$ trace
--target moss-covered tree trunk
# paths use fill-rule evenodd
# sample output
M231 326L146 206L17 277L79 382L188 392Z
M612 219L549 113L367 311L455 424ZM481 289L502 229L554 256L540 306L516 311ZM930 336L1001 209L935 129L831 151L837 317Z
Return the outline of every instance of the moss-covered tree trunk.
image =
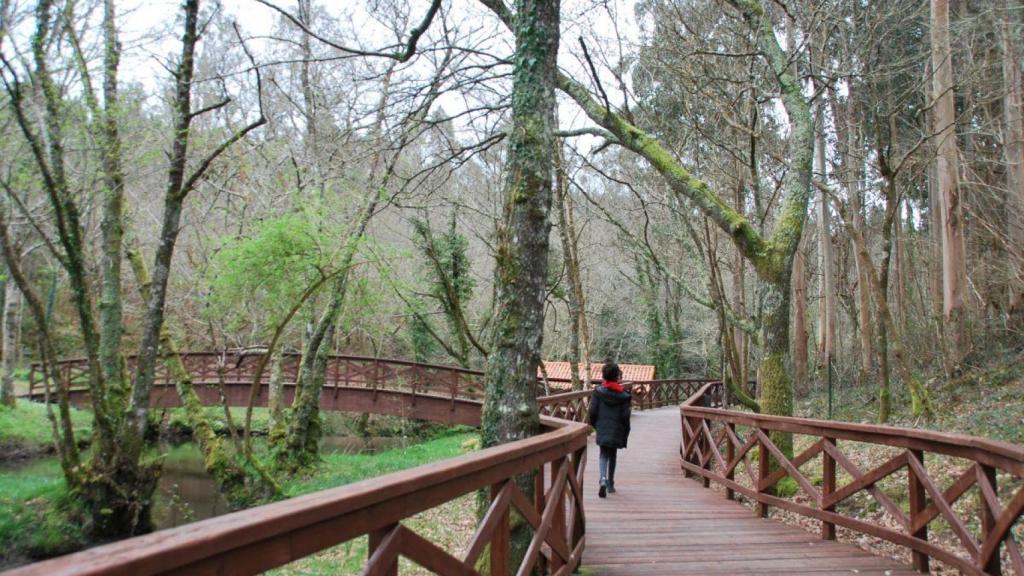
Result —
M2 320L2 380L0 380L0 405L14 407L16 403L16 397L14 389L14 376L17 342L17 334L18 316L17 312L20 295L16 282L9 278L4 284L4 296Z
M344 296L343 292L338 296L332 294L331 301L306 344L304 350L296 387L296 395L294 399L283 445L276 450L275 461L278 468L288 472L295 472L316 463L319 457L319 444L322 434L320 418L320 395L325 381L327 361L332 348L337 318Z
M517 0L511 26L515 34L516 44L513 63L512 122L509 132L505 171L503 217L497 233L495 277L496 297L493 341L485 370L486 391L482 416L482 444L487 447L523 439L539 431L539 419L536 398L537 369L540 362L548 265L550 219L553 191L552 153L555 143L555 120L560 8L559 0ZM529 531L520 526L512 533L510 562L515 567L524 554L530 538ZM519 486L530 494L534 483L528 478L521 478Z
M285 420L283 358L283 352L278 348L271 351L268 405L270 418L268 438L272 444L284 437L285 427Z
M158 356L168 284L184 201L188 191L185 186L190 127L192 118L191 88L195 62L195 48L198 41L198 22L199 0L187 0L185 6L185 24L182 40L182 51L176 75L174 106L174 132L168 169L160 236L151 270L152 280L143 321L142 337L134 377L130 407L127 415L125 428L134 432L122 452L124 459L138 459L142 449L141 442L145 431L149 409L149 398L153 384Z
M263 122L263 118L235 133L200 162L192 173L186 173L188 128L195 116L190 109L193 53L199 37L197 31L199 0L186 0L182 56L176 76L175 131L162 235L155 266L154 297L148 300L139 366L144 377L137 377L130 396L122 358L123 320L121 293L123 190L117 80L119 53L114 0L103 1L103 106L94 91L86 56L78 39L73 2L59 7L51 0L40 0L35 7L35 29L31 37L32 75L31 94L38 94L43 104L39 112L26 101L26 88L17 80L5 84L16 123L30 149L52 212L57 258L69 277L72 301L87 362L87 374L94 419L94 441L88 465L65 466L68 483L93 512L93 532L100 536L119 536L149 529L149 508L159 469L157 464L143 462L144 431L163 317L163 303L181 204L217 156ZM89 128L98 141L102 180L101 261L97 274L88 263L88 238L82 214L87 201L65 169L64 130L71 120L79 121L80 97L89 111ZM50 71L49 62L58 47L68 46L81 83L81 93L63 94ZM46 329L47 320L37 297L32 297L29 304L42 336L45 360L56 361L57 357ZM65 396L61 394L61 452L76 457L66 415ZM18 280L23 294L29 294L30 284Z
M806 325L807 302L806 259L802 250L798 249L794 262L792 281L792 296L795 307L793 317L793 364L795 388L800 393L805 393L809 390L808 375L808 335Z
M115 23L115 6L113 0L105 0L103 21L104 41L103 110L96 109L97 121L101 122L101 151L104 187L102 204L103 208L101 223L102 247L101 270L101 290L99 304L100 333L99 352L102 372L110 392L110 404L120 406L128 389L123 371L122 344L123 329L122 280L122 257L124 186L124 177L121 160L121 142L119 132L119 117L118 73L120 50Z
M525 438L538 430L539 422L536 401L536 379L541 350L550 230L549 214L552 202L552 152L555 140L555 97L559 35L559 1L517 0L513 25L516 41L513 66L512 123L509 133L505 173L503 218L498 231L495 278L497 288L495 330L486 370L486 392L482 421L483 446L492 446Z

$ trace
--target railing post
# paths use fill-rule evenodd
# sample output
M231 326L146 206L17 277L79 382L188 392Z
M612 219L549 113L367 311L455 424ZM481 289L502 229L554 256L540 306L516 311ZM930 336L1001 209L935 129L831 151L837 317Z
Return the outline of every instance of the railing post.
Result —
M701 444L701 453L705 455L705 462L701 464L702 469L710 471L712 469L714 460L711 455L711 444L714 440L710 433L711 427L708 423L707 419L702 417L700 420L701 430L707 424L708 434L702 434L699 441ZM702 484L704 488L710 488L710 478L706 475L702 475Z
M685 451L685 449L689 442L689 436L687 430L687 416L680 409L681 440L679 451L681 460L683 461L687 461L687 457ZM690 478L690 473L686 468L681 466L683 469L684 478Z
M997 517L989 506L983 492L979 490L980 524L981 524L982 548L987 541L997 521ZM978 466L982 476L987 479L994 493L998 494L996 470L992 466L984 465L979 463ZM992 556L990 561L984 568L987 574L1002 574L1000 554L998 550Z
M368 546L367 559L371 558L374 553L391 531L396 528L399 524L393 524L368 534ZM397 560L383 572L383 576L398 576L398 561Z
M491 576L506 576L508 569L510 537L510 531L509 520L510 518L509 509L506 509L499 520L497 525L491 538L489 558L490 564L490 570L489 572ZM498 495L501 488L501 484L496 484L491 486L491 500L493 501Z
M735 434L735 424L732 422L727 422L726 425L731 433L726 435L726 466L730 465L735 457L736 449L732 439ZM733 489L727 486L726 491L726 499L731 500L735 500L735 494ZM735 476L735 469L730 469L725 475L726 479L730 480L734 480Z
M546 464L542 464L538 469L534 477L534 506L538 517L542 517L543 515L547 500L544 490L545 488L545 470ZM539 555L536 566L537 572L544 573L544 555ZM551 481L553 482L557 473L556 460L550 463L550 473Z
M909 510L911 527L920 517L926 507L926 491L924 485L917 476L912 467L907 467L908 476ZM927 554L916 550L912 550L912 567L920 573L929 573L929 558ZM928 537L927 525L910 535L921 540L927 541ZM924 465L924 454L922 450L911 449L907 451Z
M574 550L576 546L584 536L586 530L585 521L585 511L579 503L574 500L572 504L574 511L573 518L573 522L570 528L570 551ZM580 489L584 490L585 472L588 447L585 445L577 451L575 455L576 477Z
M762 486L763 481L767 479L769 475L770 461L770 456L768 450L761 440L758 440L758 480L757 491L760 495L764 493L764 489ZM757 506L757 512L760 517L765 518L768 514L768 505L759 499ZM767 432L759 428L757 430L767 435Z
M553 490L547 497L547 504L555 507L549 532L552 536L555 542L564 541L566 534L565 523L566 525L565 502L564 493L555 493ZM554 574L558 572L565 564L557 552L552 551L549 569L550 573ZM571 465L567 455L552 463L551 474L553 483L558 469L564 464ZM564 486L569 487L569 483L567 481ZM543 514L543 510L539 511Z
M835 460L827 450L823 450L823 473L822 471L823 480L822 487L823 511L834 511L836 506L824 506L824 499L828 498L831 494L835 492L836 484L836 464ZM835 524L827 521L822 521L822 528L821 537L825 540L836 540L836 535ZM823 437L825 447L835 446L836 442L835 438Z

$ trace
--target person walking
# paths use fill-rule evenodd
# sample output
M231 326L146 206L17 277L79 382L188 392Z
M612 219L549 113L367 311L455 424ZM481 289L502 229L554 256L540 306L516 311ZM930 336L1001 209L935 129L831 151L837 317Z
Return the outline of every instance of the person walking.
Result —
M630 429L631 395L625 391L620 383L621 371L617 364L609 361L602 368L603 383L593 391L589 411L590 424L596 429L597 436L596 442L600 450L599 466L600 480L598 495L604 499L608 493L615 493L615 477L617 449L626 448Z

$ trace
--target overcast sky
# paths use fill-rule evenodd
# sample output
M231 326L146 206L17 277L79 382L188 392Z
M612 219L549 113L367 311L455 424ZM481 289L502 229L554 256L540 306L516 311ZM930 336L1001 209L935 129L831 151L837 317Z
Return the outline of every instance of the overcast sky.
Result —
M156 62L180 51L180 0L122 0L119 5L122 41L125 47L121 71L124 80L142 83L150 93L169 80L169 74ZM634 17L634 0L563 0L560 66L574 76L585 74L579 62L579 37L583 35L596 59L601 60L603 53L611 64L618 62L620 44L624 53L630 54L638 40L639 29ZM238 22L246 36L251 38L257 60L268 57L268 43L261 39L271 34L280 17L271 9L252 0L222 0L223 11ZM363 47L372 48L389 44L392 38L383 35L384 30L374 23L371 12L374 2L348 0L344 2L321 0L315 4L336 16L343 14L354 23L353 28L360 31L359 40ZM500 23L476 0L446 0L445 6L452 21L478 27L498 27ZM588 124L578 108L562 99L559 112L561 126L575 128ZM429 6L429 0L410 0L412 20L418 22ZM449 113L456 112L461 104L460 98L453 96L441 99L439 104ZM294 14L297 10L295 0L279 0L276 4ZM602 81L608 85L615 81L602 67ZM511 43L511 33L502 31L505 39ZM349 43L351 39L345 38L342 43Z

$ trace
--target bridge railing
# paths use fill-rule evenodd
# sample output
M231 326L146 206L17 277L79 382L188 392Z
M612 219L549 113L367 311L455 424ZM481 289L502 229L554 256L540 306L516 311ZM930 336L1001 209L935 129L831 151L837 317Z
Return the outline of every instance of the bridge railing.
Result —
M483 396L483 372L454 367L417 363L403 360L345 355L333 355L329 357L326 371L325 388L352 387L364 387L372 389L399 389L421 394L430 394L455 398L481 400ZM250 384L255 376L257 366L263 358L262 354L223 354L216 352L188 352L181 355L185 367L196 385L217 385L234 386ZM70 390L86 387L88 361L84 358L59 360L56 367L61 379L59 384ZM301 354L287 353L283 355L281 367L283 382L293 385L297 378ZM31 365L28 378L30 397L42 396L42 365L38 362ZM161 362L157 368L154 384L158 394L161 387L174 387L173 377ZM268 365L260 377L260 384L269 384L271 371ZM126 357L127 368L133 371L137 357L131 355Z
M1024 575L1024 561L1019 544L1024 506L1024 448L1010 444L972 437L912 429L764 415L713 408L709 398L720 385L708 383L681 405L682 438L680 463L687 472L702 478L706 487L712 482L725 487L725 498L734 499L738 493L757 503L758 514L765 516L771 506L821 521L822 539L836 539L836 525L910 548L914 568L927 573L931 557L969 574L1000 574L1007 561L1016 575ZM863 469L841 449L850 443L870 444L877 461ZM790 459L775 443L780 432L804 439L800 453ZM799 490L789 498L774 490L784 477L792 478ZM941 536L929 532L929 527L944 529Z
M624 382L623 386L633 395L632 405L634 410L644 410L679 404L710 381L709 379L688 378L684 379L669 379L633 382ZM540 414L578 422L587 422L589 407L593 389L584 390L538 397Z
M396 575L398 558L402 556L440 575L477 575L478 564L487 564L490 575L506 575L513 513L532 530L532 538L523 561L513 572L530 575L536 569L549 574L570 574L579 566L584 546L583 482L589 426L543 417L543 433L530 438L397 473L110 544L14 570L10 576L49 575L256 574L364 535L369 535L369 553L362 574ZM490 504L471 539L458 551L446 551L403 524L402 520L479 490L489 490ZM517 480L533 472L534 497L528 497Z

